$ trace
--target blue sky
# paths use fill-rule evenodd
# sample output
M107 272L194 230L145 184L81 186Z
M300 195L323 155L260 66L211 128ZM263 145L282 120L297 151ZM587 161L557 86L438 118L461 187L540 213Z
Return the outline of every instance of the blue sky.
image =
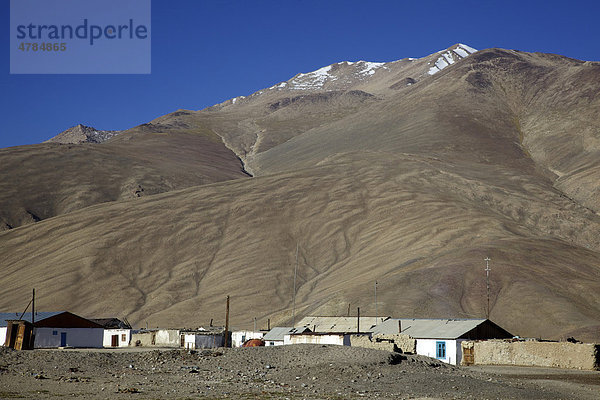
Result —
M422 57L460 42L479 49L494 47L554 53L591 61L600 61L600 2L594 1L440 1L430 0L425 2L380 0L363 1L261 0L252 1L232 0L152 0L152 73L148 75L9 75L9 0L1 0L0 19L3 30L0 42L0 101L2 124L0 128L0 147L39 143L78 123L109 130L126 129L181 108L198 110L239 95L245 95L287 79L299 72L308 72L335 62L346 60L390 61L407 57Z

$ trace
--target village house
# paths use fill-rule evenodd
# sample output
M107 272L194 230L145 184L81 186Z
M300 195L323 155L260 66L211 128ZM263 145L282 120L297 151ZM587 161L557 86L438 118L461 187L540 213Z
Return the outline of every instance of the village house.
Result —
M87 319L66 311L58 312L35 312L33 325L31 312L21 313L0 313L0 340L5 346L18 349L69 347L87 348L116 347L111 345L115 342L116 337L118 346L126 346L129 342L129 329L125 329L127 325L115 318L105 319ZM35 342L30 342L32 337Z
M277 346L286 344L290 343L284 343L286 335L292 335L290 334L309 332L310 329L303 327L299 328L287 327L274 327L268 332L264 335L263 339L265 342L265 346Z
M104 329L103 340L103 347L125 347L129 346L131 335L131 327L128 322L124 322L116 318L104 318L100 319L91 319L92 321L102 325Z
M84 348L103 348L104 327L101 325L89 319L84 318L66 311L40 320L36 319L34 325L34 333L35 337L34 348L52 348L61 347Z
M453 365L459 364L462 358L461 343L466 340L480 340L513 338L513 335L488 319L389 319L371 329L372 335L395 335L399 334L406 335L416 340L416 354L428 356Z

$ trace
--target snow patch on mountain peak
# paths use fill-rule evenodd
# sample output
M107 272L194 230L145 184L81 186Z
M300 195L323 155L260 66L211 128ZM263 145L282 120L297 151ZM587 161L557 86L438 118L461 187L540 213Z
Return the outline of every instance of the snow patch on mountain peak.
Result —
M359 61L358 64L360 64L364 65L363 69L358 72L358 74L365 76L367 76L374 75L377 69L383 66L386 63L379 62L375 62ZM386 68L388 67L383 67Z
M303 90L312 89L317 89L322 88L327 80L335 80L338 78L334 75L330 74L332 67L333 66L329 65L321 68L315 71L307 73L301 73L291 80L291 89Z
M429 75L433 75L459 60L467 57L472 54L476 52L477 50L467 45L458 43L455 48L450 48L448 51L444 50L437 53L442 53L439 58L435 61L434 66L431 67L428 72Z

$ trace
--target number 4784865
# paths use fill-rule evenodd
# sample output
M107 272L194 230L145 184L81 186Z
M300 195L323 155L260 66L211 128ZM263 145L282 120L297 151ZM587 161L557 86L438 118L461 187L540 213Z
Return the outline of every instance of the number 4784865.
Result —
M53 51L57 52L60 51L66 51L67 48L66 43L31 43L21 42L18 48L21 51L46 51L50 52Z

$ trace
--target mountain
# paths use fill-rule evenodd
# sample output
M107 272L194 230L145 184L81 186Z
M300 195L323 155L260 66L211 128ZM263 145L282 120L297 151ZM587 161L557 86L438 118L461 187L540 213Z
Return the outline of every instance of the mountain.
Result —
M52 184L67 175L75 182L87 182L89 193L120 188L132 169L126 163L136 159L138 173L158 184L150 197L107 196L107 202L89 201L78 208L53 211L49 218L0 233L0 253L4 255L0 308L13 309L15 304L25 304L32 285L40 294L36 304L45 309L69 309L85 315L124 315L135 325L191 326L224 319L224 297L231 294L232 325L250 327L255 316L261 324L290 324L296 249L298 244L297 315L341 315L360 306L362 314L374 314L373 285L378 280L378 313L409 317L480 317L486 315L485 257L491 257L490 318L519 336L600 340L600 226L598 190L598 110L600 106L600 63L575 60L556 55L497 49L479 50L459 44L426 57L385 63L343 62L301 74L245 97L240 96L200 111L178 111L124 132L100 144L24 146L0 151L2 182L23 171L9 186L14 193L0 201L6 211L8 199L25 199L34 185L40 185L40 195L31 204L53 198L61 205L61 194L51 191ZM77 173L92 159L102 160L94 171L107 182L101 186L89 175ZM70 146L75 156L61 164L48 154ZM204 168L203 179L188 181L180 177ZM40 178L42 162L52 166ZM161 179L181 183L160 186Z
M56 136L46 141L48 143L78 144L83 143L101 143L106 141L114 136L118 135L122 131L112 131L100 130L80 124L79 124L62 132Z
M179 110L140 126L125 131L102 143L89 143L69 144L49 143L0 149L0 181L5 189L0 192L0 231L8 230L61 215L96 204L131 199L163 192L228 180L248 177L238 157L224 145L220 137L195 120L191 111Z

